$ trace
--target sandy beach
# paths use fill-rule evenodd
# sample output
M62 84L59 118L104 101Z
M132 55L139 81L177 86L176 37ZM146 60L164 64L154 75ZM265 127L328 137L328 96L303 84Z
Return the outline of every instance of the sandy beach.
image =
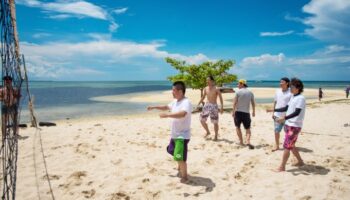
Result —
M308 102L303 129L297 144L306 165L299 167L291 167L291 155L285 172L278 173L271 171L279 166L283 151L272 152L274 141L273 124L270 113L265 113L265 108L273 104L257 104L256 117L252 118L252 144L256 147L253 151L239 145L230 110L234 94L223 94L226 111L220 117L219 141L213 141L213 124L208 124L212 133L208 140L203 138L204 130L201 126L198 113L192 114L192 136L189 146L188 164L189 182L183 185L177 176L176 163L165 151L170 136L169 119L160 119L158 110L139 115L87 118L82 119L57 121L55 127L26 128L20 130L17 185L17 199L51 199L50 184L55 199L104 199L108 200L123 199L267 199L298 199L302 200L315 199L350 199L350 99L345 99L343 90L325 90L325 97L322 102L318 102L316 89L306 89L304 93ZM100 97L93 99L113 102L125 100L132 102L145 102L155 104L166 104L172 100L171 91L163 92L141 93L130 95ZM251 88L257 98L273 98L275 88ZM189 90L186 93L195 107L199 100L199 91ZM51 184L47 181L46 170ZM44 151L45 165L42 152Z

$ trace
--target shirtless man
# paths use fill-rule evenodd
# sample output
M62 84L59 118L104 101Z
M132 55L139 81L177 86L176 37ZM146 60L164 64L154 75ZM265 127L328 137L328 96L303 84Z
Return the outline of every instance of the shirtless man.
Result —
M17 111L17 103L18 91L12 87L12 77L10 76L3 76L4 84L3 88L0 88L0 100L2 103L2 133L4 134L6 131L6 126L5 122L10 120L15 121L16 121ZM4 139L5 135L1 135L4 142Z
M215 86L215 82L213 76L209 76L207 79L207 85L208 85L204 90L204 94L198 104L198 106L202 103L205 97L207 97L207 101L204 106L200 115L200 120L203 127L206 131L206 133L205 137L206 137L211 134L210 133L206 121L209 115L211 120L211 121L214 125L215 136L214 140L216 141L218 138L218 132L219 128L218 124L219 116L218 114L219 110L217 102L217 97L221 98L220 99L221 106L220 111L221 115L223 112L223 101L221 93L219 89Z

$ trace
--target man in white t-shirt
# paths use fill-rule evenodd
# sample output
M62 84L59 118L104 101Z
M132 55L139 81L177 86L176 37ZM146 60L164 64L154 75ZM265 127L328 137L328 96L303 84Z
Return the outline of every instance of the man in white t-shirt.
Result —
M283 143L284 151L283 156L281 164L277 170L278 172L285 171L285 167L289 157L291 151L297 159L297 162L292 165L296 166L300 166L305 165L300 155L298 150L295 146L298 136L301 131L303 124L305 114L306 104L305 98L301 94L303 91L303 85L302 81L294 77L291 81L291 86L290 86L293 96L287 106L283 108L274 109L275 112L283 112L287 111L286 116L280 117L277 121L281 123L285 121L285 127L284 125L285 134L284 145Z
M167 105L159 106L150 106L146 109L150 110L155 109L166 111L167 110L172 112L168 113L161 113L159 116L162 118L172 118L171 129L171 137L170 142L167 148L167 152L173 156L178 163L178 168L180 175L182 183L187 182L188 178L187 171L187 157L188 143L190 140L191 135L190 131L191 121L192 105L188 98L185 97L185 93L186 89L185 84L181 81L177 81L173 83L172 93L174 98L172 102Z
M280 89L276 90L275 96L274 99L274 104L273 108L275 109L282 108L287 106L290 100L293 95L290 91L289 86L290 81L288 77L284 77L280 79ZM282 123L277 122L277 118L278 119L284 116L285 116L285 112L274 112L273 111L273 109L269 109L265 110L268 112L273 112L273 113L272 117L274 121L275 144L275 148L273 148L273 152L277 150L279 150L279 143L280 133L284 125L284 122Z

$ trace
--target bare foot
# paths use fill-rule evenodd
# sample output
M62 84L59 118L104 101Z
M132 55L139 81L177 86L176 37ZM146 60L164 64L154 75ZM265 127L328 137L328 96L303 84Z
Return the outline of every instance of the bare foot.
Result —
M210 131L209 133L208 131L204 137L205 138L206 138L210 135Z
M217 141L218 140L218 136L217 135L214 137L214 141Z
M188 178L186 177L184 177L180 179L180 182L183 183L187 183L188 182Z
M296 162L291 165L294 166L300 167L306 164L302 161L300 162Z
M279 147L276 147L270 151L274 152L280 149Z
M285 168L284 167L280 167L276 169L273 169L274 172L284 172L285 170Z

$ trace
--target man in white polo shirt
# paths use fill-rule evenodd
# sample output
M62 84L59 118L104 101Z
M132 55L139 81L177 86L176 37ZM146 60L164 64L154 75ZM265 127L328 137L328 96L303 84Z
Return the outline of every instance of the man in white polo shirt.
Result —
M274 99L274 104L273 108L275 109L278 108L282 108L287 106L292 96L292 93L290 92L289 85L290 81L288 77L284 77L280 79L280 89L276 90L275 96ZM280 123L276 119L283 117L281 116L285 116L285 112L274 112L273 111L273 109L267 109L266 111L268 112L273 112L273 113L272 116L274 123L275 143L275 148L273 148L273 152L277 150L279 150L279 145L280 133L284 125L284 122Z

